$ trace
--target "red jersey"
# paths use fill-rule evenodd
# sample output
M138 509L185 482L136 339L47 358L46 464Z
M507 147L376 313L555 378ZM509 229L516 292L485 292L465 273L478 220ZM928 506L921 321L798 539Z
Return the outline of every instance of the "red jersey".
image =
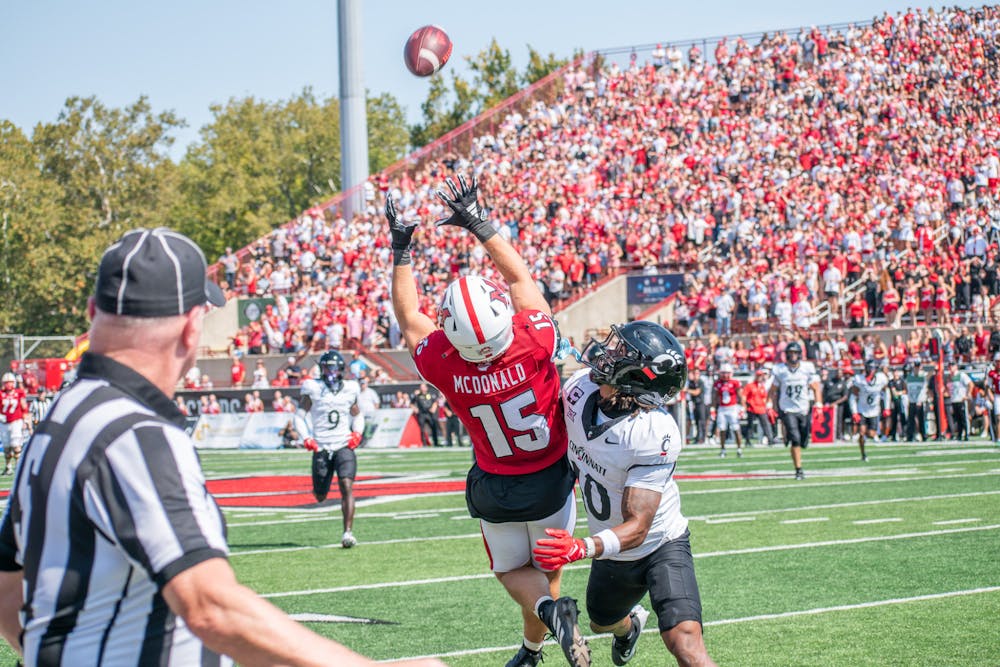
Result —
M720 407L731 407L739 405L739 396L741 385L739 381L734 378L727 380L717 379L714 384L714 390Z
M442 330L436 330L418 344L414 356L417 369L424 378L441 392L470 434L477 464L486 472L502 475L515 475L533 473L553 465L567 453L567 436L560 393L561 385L553 357L558 341L555 326L549 315L531 309L518 312L513 318L514 340L502 357L490 365L479 365L462 359Z
M8 391L4 390L0 390L0 414L4 423L11 423L23 420L26 414L26 393L24 389L19 388L15 388Z
M995 395L1000 395L1000 373L995 369L991 369L987 375L989 381L989 385Z
M768 391L766 387L763 383L754 381L748 384L745 390L746 403L748 412L754 414L762 414L766 412L767 406Z

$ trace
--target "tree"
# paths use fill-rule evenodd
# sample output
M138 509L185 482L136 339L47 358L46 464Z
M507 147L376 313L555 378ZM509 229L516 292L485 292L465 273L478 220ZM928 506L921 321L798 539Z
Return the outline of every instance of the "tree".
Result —
M553 72L567 65L570 60L557 58L554 53L550 52L545 58L529 44L527 46L529 53L529 59L524 71L521 75L521 83L527 87Z
M476 56L465 58L473 75L473 85L476 92L476 110L477 114L498 104L515 93L519 90L518 75L513 67L509 50L501 49L494 37L484 50L479 52Z
M170 112L153 114L146 97L123 109L108 109L93 97L68 99L56 122L36 126L31 142L12 124L0 121L0 253L5 306L0 320L3 330L40 334L76 334L86 328L85 301L93 289L94 272L103 249L128 228L167 224L164 182L173 167L165 153L172 140L168 133L183 123Z
M413 146L419 147L427 144L486 110L499 104L517 92L522 85L529 85L567 64L569 60L557 58L552 52L544 57L528 44L529 61L524 71L520 75L513 66L510 52L500 47L494 37L485 49L474 56L465 58L472 76L471 82L451 70L451 87L446 86L444 77L439 73L432 75L427 97L421 106L423 121L410 127L410 139Z
M409 131L406 124L405 114L397 99L392 95L384 93L376 97L371 97L370 92L366 100L367 113L369 169L371 173L376 173L399 160L405 156L409 140Z
M115 237L130 228L164 222L161 205L160 170L169 163L167 151L173 142L170 132L185 125L172 111L154 114L147 98L143 96L125 109L107 108L94 97L70 97L55 123L38 125L31 140L38 155L43 175L53 180L61 189L60 201L83 231Z
M253 98L231 99L227 104L212 106L213 121L201 129L201 141L190 147L180 167L181 196L176 213L180 228L199 243L211 259L220 254L226 246L243 246L340 191L340 128L339 101L333 97L319 102L308 88L290 100L271 103ZM370 167L375 171L399 159L405 150L408 135L402 110L394 96L386 94L367 100Z

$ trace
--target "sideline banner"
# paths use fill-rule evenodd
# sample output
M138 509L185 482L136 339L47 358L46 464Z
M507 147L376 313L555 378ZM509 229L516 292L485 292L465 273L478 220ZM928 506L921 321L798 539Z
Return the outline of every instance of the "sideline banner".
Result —
M279 433L290 420L295 419L298 428L302 419L297 419L293 413L275 412L251 413L239 440L239 449L277 449L281 447L281 438Z
M400 446L402 436L408 420L412 413L411 409L401 408L381 408L375 410L374 415L366 419L366 432L371 432L368 423L369 418L375 428L374 433L371 434L364 444L365 448L396 448Z
M250 415L234 413L220 413L222 414L200 415L192 433L192 438L197 448L214 449L239 449L241 437Z
M290 420L295 420L295 428L301 435L311 432L301 417L291 413L275 412L258 413L224 413L199 416L193 427L191 435L196 447L200 449L279 449L283 445L279 433ZM366 424L366 432L370 433L363 446L367 448L387 449L400 447L405 429L412 415L411 409L377 409L371 419L371 425Z

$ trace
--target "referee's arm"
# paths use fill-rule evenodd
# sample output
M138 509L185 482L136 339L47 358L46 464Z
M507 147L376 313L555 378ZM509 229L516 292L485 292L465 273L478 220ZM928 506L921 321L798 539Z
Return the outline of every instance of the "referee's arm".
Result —
M20 636L22 629L19 613L23 605L23 571L20 564L16 561L16 545L14 541L13 528L9 509L4 515L0 531L0 634L20 655L22 651Z

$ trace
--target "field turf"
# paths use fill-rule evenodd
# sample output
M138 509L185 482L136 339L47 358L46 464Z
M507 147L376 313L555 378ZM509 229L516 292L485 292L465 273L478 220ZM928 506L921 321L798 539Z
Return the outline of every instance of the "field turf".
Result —
M806 481L793 481L787 449L749 448L743 458L718 459L716 449L686 449L677 471L703 601L706 645L719 665L882 665L973 666L1000 665L1000 448L984 443L869 446L870 461L863 464L853 446L814 447L805 452ZM379 660L434 655L455 666L503 665L515 652L521 637L519 612L490 573L477 522L468 517L459 487L470 462L469 449L359 451L359 492L368 487L373 495L359 501L354 532L360 543L351 550L340 549L341 520L338 504L281 506L301 502L309 466L305 452L201 452L206 475L226 509L232 563L241 581L291 614L322 614L327 620L307 622L315 630ZM654 629L645 632L632 666L674 664ZM562 590L583 603L588 565L567 567ZM580 619L594 652L594 665L610 665L610 638L592 635L583 610ZM556 645L545 647L546 665L565 664ZM5 645L0 652L0 665L14 664L14 655ZM581 505L579 533L586 531ZM220 480L246 477L237 484Z

